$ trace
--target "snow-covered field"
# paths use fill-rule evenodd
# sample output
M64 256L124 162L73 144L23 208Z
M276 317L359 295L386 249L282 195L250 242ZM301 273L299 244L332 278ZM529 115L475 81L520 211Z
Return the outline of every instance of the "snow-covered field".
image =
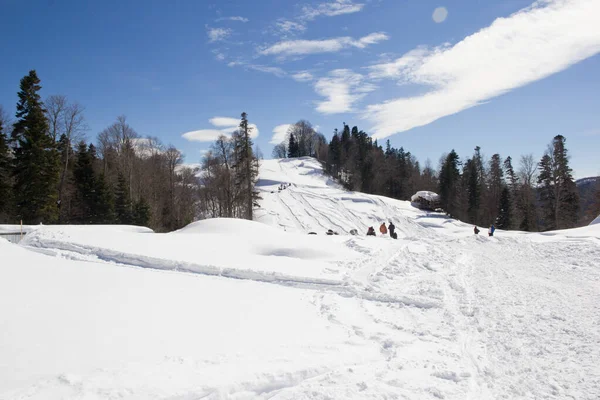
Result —
M497 231L494 237L472 235L472 226L412 208L407 202L345 191L322 175L320 166L312 159L263 161L259 186L263 200L255 222L222 219L197 222L177 232L161 234L134 227L53 226L35 228L18 246L0 239L0 399L422 399L600 399L600 224L578 229L534 234ZM399 239L364 236L368 227L393 220ZM336 237L323 234L328 228L340 233ZM357 228L359 237L347 234Z

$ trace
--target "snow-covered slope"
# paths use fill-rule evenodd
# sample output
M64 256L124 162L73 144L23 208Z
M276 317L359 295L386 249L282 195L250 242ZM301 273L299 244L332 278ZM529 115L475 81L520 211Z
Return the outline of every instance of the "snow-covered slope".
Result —
M473 234L472 226L416 209L406 202L344 191L322 174L318 163L311 159L264 161L261 170L262 209L257 212L257 222L220 219L196 222L178 232L163 234L111 227L43 227L27 235L21 247L0 240L0 399L534 399L600 399L600 328L600 224L577 229L536 234L497 231L494 237ZM398 228L399 238L364 236L366 228L391 219ZM324 236L326 229L338 230L339 236ZM361 235L348 234L356 228Z
M597 215L599 216L595 218L590 224L591 225L600 224L600 215Z
M467 225L457 221L445 218L440 214L425 212L411 206L409 202L344 190L341 186L323 174L322 165L313 158L306 157L297 159L266 160L262 162L257 186L262 198L261 207L255 214L257 221L282 228L286 231L323 234L329 229L348 236L351 229L357 229L361 235L365 235L369 226L373 226L378 233L379 224L392 222L396 225L399 237L407 237L438 234L431 231L431 227L446 228L439 232L449 234L457 230L463 230ZM286 189L278 190L282 184Z

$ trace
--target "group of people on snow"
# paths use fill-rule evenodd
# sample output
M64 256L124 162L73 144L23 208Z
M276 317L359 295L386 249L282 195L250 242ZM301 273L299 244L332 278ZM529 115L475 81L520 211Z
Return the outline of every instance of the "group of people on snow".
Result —
M495 227L494 224L491 224L488 230L488 234L491 238L492 237L495 231ZM480 231L476 225L474 227L474 234L478 235Z
M388 230L391 238L397 239L397 235L395 231L395 226L390 220L388 228L385 223L385 222L382 223L379 228L381 234L384 235L388 234ZM367 236L376 236L376 234L375 230L372 225L371 227L369 227L367 232Z

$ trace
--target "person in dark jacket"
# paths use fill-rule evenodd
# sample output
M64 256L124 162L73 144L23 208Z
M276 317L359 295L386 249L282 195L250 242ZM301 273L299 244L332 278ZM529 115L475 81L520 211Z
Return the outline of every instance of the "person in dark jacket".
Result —
M395 232L395 226L390 220L389 224L388 229L391 237L395 239L397 238L397 234Z
M474 234L477 235L480 231L477 226L474 226Z
M376 236L376 234L374 229L372 226L368 228L367 236Z

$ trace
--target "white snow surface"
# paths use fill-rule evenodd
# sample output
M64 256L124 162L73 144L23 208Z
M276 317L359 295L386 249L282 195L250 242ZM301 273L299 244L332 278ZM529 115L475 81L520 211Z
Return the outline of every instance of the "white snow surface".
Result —
M414 202L421 198L425 199L429 201L438 201L440 197L437 193L429 191L419 191L411 197L411 201Z
M595 218L589 225L591 225L600 224L600 215L597 215L599 216Z
M167 235L132 227L44 226L28 233L19 246L0 239L0 399L426 399L599 399L600 391L600 224L569 230L532 234L497 230L494 237L473 234L471 226L434 213L423 212L402 201L345 191L325 176L315 159L269 160L262 163L259 187L263 198L256 222L222 219L200 221ZM365 237L366 228L391 220L397 227L398 241L383 235ZM339 232L338 236L325 236L327 228ZM358 229L360 236L348 235L349 229ZM279 192L280 184L292 184Z

